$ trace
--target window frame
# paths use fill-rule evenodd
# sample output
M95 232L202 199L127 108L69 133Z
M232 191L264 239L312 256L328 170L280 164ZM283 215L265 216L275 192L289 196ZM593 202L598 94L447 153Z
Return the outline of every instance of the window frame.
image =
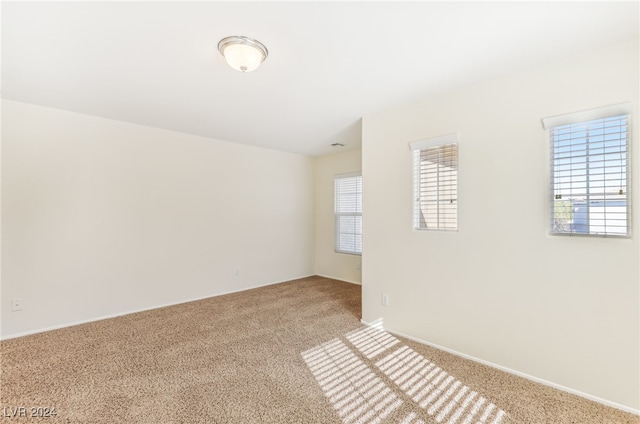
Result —
M412 230L420 232L439 232L454 233L459 231L459 189L458 185L459 161L459 138L457 133L445 135L416 141L409 143L409 147L412 152L412 171L413 189L412 193L413 197L412 216ZM423 227L420 226L417 217L421 209L420 204L420 194L418 185L419 171L419 165L416 161L416 157L424 150L447 146L450 145L455 145L456 156L455 161L455 228L447 228L438 221L437 227L433 228ZM439 191L440 185L439 180L435 191ZM440 214L440 205L438 204L437 209ZM438 169L438 175L441 170Z
M549 180L548 189L548 231L551 236L588 237L603 238L631 238L633 229L632 208L632 174L633 170L631 145L632 145L631 103L627 102L598 108L544 118L542 120L543 129L547 131L548 151L548 162L549 166L547 175ZM555 226L555 202L556 198L555 181L554 137L553 130L558 127L571 125L586 124L593 121L616 117L619 116L626 116L626 149L625 168L626 186L625 198L626 206L625 210L626 226L626 233L599 233L568 231L556 231ZM596 201L587 197L587 202ZM587 191L587 196L591 195L591 191Z
M362 176L361 172L352 172L350 173L338 174L334 176L334 249L335 253L346 254L361 256L362 254L362 229L359 234L353 233L360 238L360 251L341 249L340 242L341 231L340 218L346 216L360 217L362 223ZM344 179L349 179L351 178L359 178L360 192L356 191L360 196L356 204L356 209L360 208L360 212L342 212L338 211L339 198L338 185L338 181Z

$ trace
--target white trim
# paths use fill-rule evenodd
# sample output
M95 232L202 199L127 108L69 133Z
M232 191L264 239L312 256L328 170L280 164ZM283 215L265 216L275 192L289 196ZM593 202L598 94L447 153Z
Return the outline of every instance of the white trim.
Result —
M340 174L336 174L334 175L334 179L347 178L362 176L362 175L361 171L355 171L357 172L352 172Z
M399 332L385 328L379 323L371 324L361 319L361 323L368 326L373 326L382 329L387 332L452 354L502 371L533 381L553 388L579 396L596 402L614 408L640 416L640 410L611 401L552 382L509 368L466 354Z
M547 130L557 126L577 123L619 115L630 115L632 111L632 106L630 102L616 104L565 114L542 118L542 123L543 129Z
M330 279L340 281L357 285L362 285L362 283L360 282L349 280L339 277L335 277L327 275L319 274L315 274L316 276Z
M118 317L136 313L148 311L156 309L183 304L206 299L249 290L272 285L284 283L294 280L316 276L314 274L310 274L305 276L295 277L284 281L280 281L262 284L240 289L228 291L180 301L139 309L111 314L89 319L70 322L49 327L27 331L23 332L0 336L0 341L41 333L74 326Z
M340 254L353 255L358 256L362 256L362 252L358 252L342 251L335 249L334 248L334 253ZM354 215L357 216L361 216L359 215ZM341 216L345 216L347 215L343 215Z
M420 150L436 145L451 144L458 143L458 134L456 133L451 134L415 141L409 143L409 147L411 151Z

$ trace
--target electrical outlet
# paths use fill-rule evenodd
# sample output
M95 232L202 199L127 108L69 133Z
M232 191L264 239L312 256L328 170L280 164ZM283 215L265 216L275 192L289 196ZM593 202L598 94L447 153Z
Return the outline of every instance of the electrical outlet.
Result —
M381 302L383 306L389 306L389 299L388 295L383 293L382 296Z
M239 269L236 268L234 271L234 275L237 276L239 276L240 272Z
M361 262L357 262L356 265L356 270L361 270Z
M18 298L13 298L11 304L11 308L12 312L19 311L21 311L23 307L23 304L22 299Z

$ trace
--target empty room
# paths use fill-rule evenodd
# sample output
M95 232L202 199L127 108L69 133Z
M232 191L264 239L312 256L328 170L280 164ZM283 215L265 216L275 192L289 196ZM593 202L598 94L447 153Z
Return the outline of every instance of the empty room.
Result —
M0 412L3 422L78 423L309 423L496 424L519 423L640 424L640 179L640 1L505 2L119 1L1 1L1 167Z

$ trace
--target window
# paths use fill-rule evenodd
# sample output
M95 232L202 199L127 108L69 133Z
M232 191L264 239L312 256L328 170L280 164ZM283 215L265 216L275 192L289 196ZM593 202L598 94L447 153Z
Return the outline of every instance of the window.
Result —
M458 147L456 135L450 135L412 143L410 145L413 152L414 180L414 230L440 230L453 231L457 230L457 182L458 160Z
M336 239L336 252L354 254L362 254L362 178L360 174L347 174L335 176L335 217Z
M629 159L629 116L623 104L591 111L583 112L543 120L544 127L549 129L551 154L551 234L575 234L609 236L630 236Z

